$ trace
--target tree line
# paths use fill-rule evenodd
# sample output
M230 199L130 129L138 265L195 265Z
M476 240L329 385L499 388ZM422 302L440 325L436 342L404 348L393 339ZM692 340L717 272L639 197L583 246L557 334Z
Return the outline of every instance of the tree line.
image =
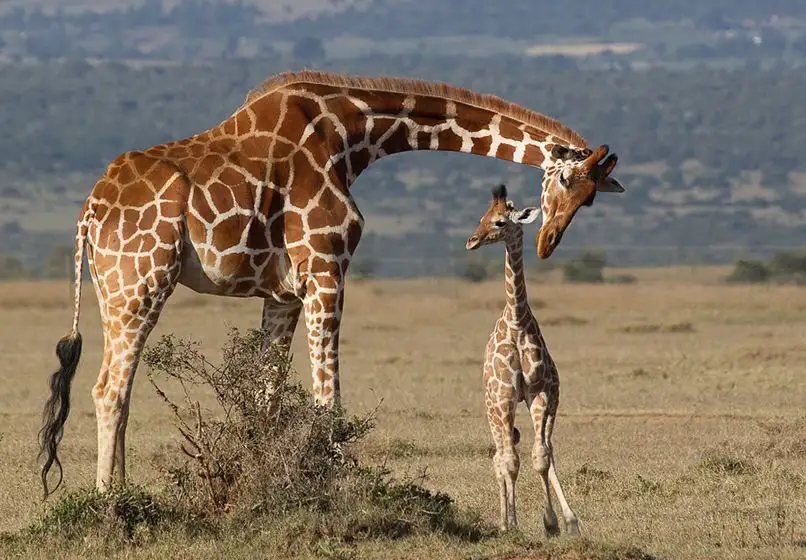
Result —
M745 170L761 170L770 183L785 181L788 172L806 168L802 152L806 142L806 105L796 101L806 88L806 74L783 67L760 70L697 68L684 71L658 68L646 70L583 70L548 60L513 57L490 59L375 56L320 65L326 69L357 74L389 74L447 81L479 91L497 94L564 121L593 142L608 142L627 163L661 162L676 170L686 159L700 160L718 183ZM0 167L24 174L39 171L98 170L121 152L188 136L225 119L243 100L246 92L271 74L296 67L295 61L280 59L273 61L136 68L114 62L91 65L83 61L53 62L34 65L11 65L0 68L0 127L14 133L0 136L3 157Z

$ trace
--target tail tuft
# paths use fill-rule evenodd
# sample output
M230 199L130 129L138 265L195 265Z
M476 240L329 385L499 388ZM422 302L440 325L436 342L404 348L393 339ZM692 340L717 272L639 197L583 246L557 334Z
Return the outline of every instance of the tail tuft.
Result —
M62 438L64 425L68 417L70 409L70 391L72 382L79 363L82 347L82 336L77 332L72 332L59 341L56 348L56 353L61 367L50 377L50 396L45 405L43 413L43 426L39 433L40 450L39 458L45 457L41 472L41 478L44 490L44 499L59 487L62 481L62 466L57 454L57 448ZM59 479L51 491L48 486L48 473L55 464L59 473Z

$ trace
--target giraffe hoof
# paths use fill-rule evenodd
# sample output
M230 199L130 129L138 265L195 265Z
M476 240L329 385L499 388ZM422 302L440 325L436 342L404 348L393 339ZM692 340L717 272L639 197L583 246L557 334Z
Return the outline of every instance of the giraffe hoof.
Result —
M544 516L544 528L546 537L555 537L559 535L560 531L558 523L556 517L552 517Z
M568 520L565 524L567 533L572 536L580 536L579 520L575 518L574 519Z

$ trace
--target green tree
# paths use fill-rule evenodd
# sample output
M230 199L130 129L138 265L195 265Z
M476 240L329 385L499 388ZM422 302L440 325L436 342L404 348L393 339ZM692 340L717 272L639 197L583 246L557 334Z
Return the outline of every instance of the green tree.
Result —
M74 268L74 247L60 245L53 247L45 264L43 271L43 275L48 278L68 278L72 276Z
M0 255L0 280L15 280L28 278L32 276L31 272L18 257L7 255Z
M583 250L573 259L565 262L562 266L564 281L571 283L604 283L604 278L603 272L606 262L606 260L603 252L594 250Z

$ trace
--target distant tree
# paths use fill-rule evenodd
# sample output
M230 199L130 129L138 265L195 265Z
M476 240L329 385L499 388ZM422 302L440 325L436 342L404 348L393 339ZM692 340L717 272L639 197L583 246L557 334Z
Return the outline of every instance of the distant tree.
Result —
M725 278L725 282L732 283L753 284L764 283L768 281L770 277L769 271L766 265L762 262L754 260L739 259L734 263L734 267L730 274Z
M475 283L485 281L491 277L491 262L482 255L478 253L467 253L464 258L459 272L461 277L470 282Z
M366 279L374 277L377 270L377 261L371 257L365 257L361 258L359 257L350 264L349 272L355 277Z
M717 8L713 8L706 11L702 16L697 19L697 23L699 26L712 31L720 31L727 30L732 27L725 17L722 9Z
M604 277L603 272L606 262L603 252L591 250L583 250L573 259L562 264L564 280L570 283L600 283L604 282Z
M31 271L25 267L22 261L17 257L9 255L0 255L0 280L14 280L28 278L32 276Z
M775 254L770 260L767 266L772 279L784 283L793 283L801 285L806 284L806 253L794 251L783 251Z
M53 247L45 264L43 270L43 275L48 278L68 278L72 276L74 268L74 248L69 246L64 246L61 245Z

